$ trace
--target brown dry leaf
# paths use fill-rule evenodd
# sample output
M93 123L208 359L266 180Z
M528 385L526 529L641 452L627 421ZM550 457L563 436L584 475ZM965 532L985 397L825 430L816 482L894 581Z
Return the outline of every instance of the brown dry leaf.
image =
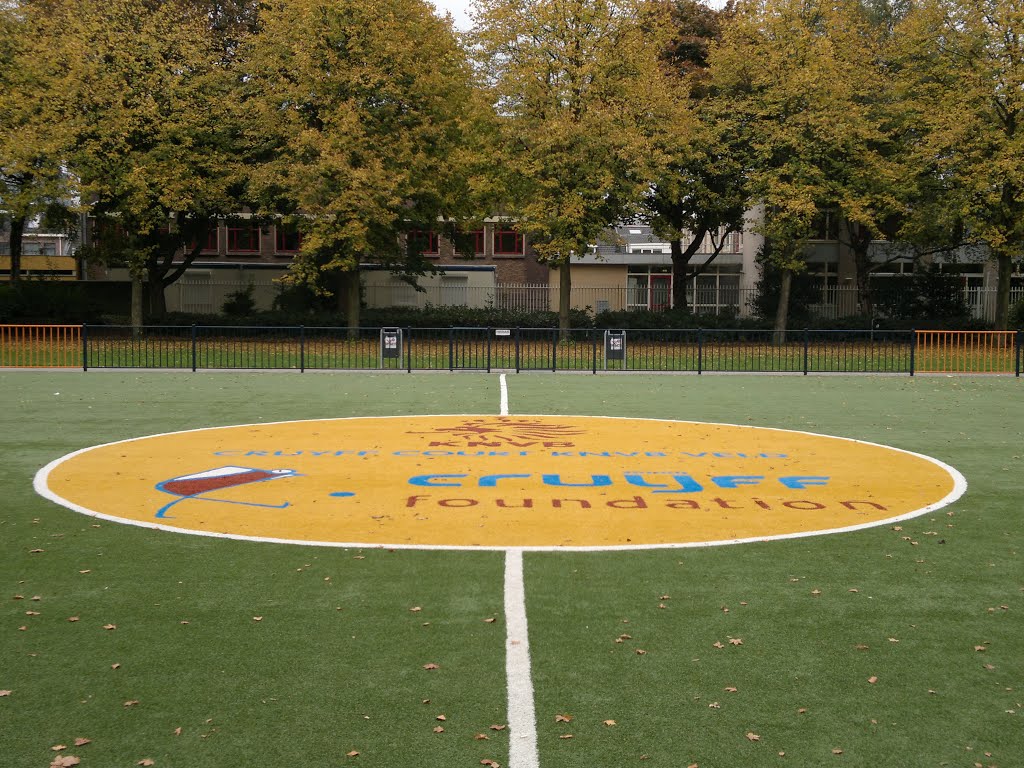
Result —
M54 758L50 765L50 768L70 768L79 765L81 761L79 758L73 755L62 755Z
M718 649L721 649L725 647L720 641L716 641L712 646Z
M419 612L423 609L419 606L414 606L409 608L410 613L411 612Z
M812 590L810 594L813 596L819 596L822 594L821 590L817 589Z
M836 755L840 755L843 754L843 750L839 748L835 748L831 750L832 754Z
M562 722L567 723L573 721L573 716L569 715L556 714L554 721L557 723Z
M671 599L670 595L666 594L659 596L660 601L661 600L667 600Z
M482 620L485 623L490 623L488 624L494 623L498 620L497 619L493 617L489 617L491 618L486 618Z
M730 638L729 641L730 644L736 646L742 645L743 643L742 639L738 638Z
M666 609L667 607L667 605L663 603L659 603L658 606L659 609Z
M354 757L359 755L360 753L356 750L352 750L346 753L347 758L348 757Z
M987 670L993 670L997 667L991 664L985 664L984 667ZM0 692L1 696L3 692Z
M738 688L737 688L733 686L728 686L723 689L727 692L734 693L738 691Z
M563 734L559 736L559 739L565 740L574 738L574 734Z
M85 569L87 570L81 570L80 569L79 574L87 574L91 573L91 570L89 569Z
M446 721L446 715L442 714L439 715L434 718L439 721Z
M644 655L648 652L647 651L643 649L636 649L635 652L636 655Z
M138 705L141 702L138 700L128 700L124 702L123 706L126 707L130 707Z
M745 735L748 740L753 742L756 741L760 741L760 737L758 734L751 732L747 732Z
M975 647L974 645L974 650L978 652L982 652L986 651L986 647L983 645L976 645Z
M429 663L422 666L423 670L436 670L440 668L440 665L433 663Z
M263 616L253 616L252 619L255 622L260 622L263 620Z
M436 733L442 733L446 730L441 726L437 726L433 728L433 732Z
M30 616L37 616L41 615L40 612L30 610L25 612L25 615Z
M867 679L870 684L874 684L878 682L878 677L873 675Z
M64 750L68 748L67 745L62 744L58 744L51 747L52 752L53 751L60 751Z
M109 623L101 627L105 630L114 630L118 627L114 624L109 624Z
M36 595L31 598L32 601L41 601L41 596L37 595Z
M174 735L176 736L180 736L182 732L182 727L178 727L174 729Z
M709 708L716 709L720 709L721 707L720 703L718 702L713 702L708 705Z
M616 726L617 724L615 720L608 719L603 721L602 720L602 724L609 727Z
M4 689L6 690L0 690L0 697L7 697L11 695L13 691L9 690Z
M155 765L155 761L150 758L146 758L137 762L136 765L143 766L151 766Z
M67 621L72 623L80 621L80 617L76 616L72 616L67 619Z
M504 730L508 727L506 725L496 724L489 726L489 730L500 731Z
M853 593L859 593L859 589L855 588L852 588L848 590L848 592Z
M806 708L800 707L802 708L798 708L797 713L800 714L804 714L808 711L807 708Z
M17 600L23 600L24 598L24 596L19 594L15 594L12 599Z
M869 649L869 646L865 644L857 644L853 647L857 650L861 651L865 651Z
M33 549L28 552L32 554L38 553L42 553L46 551L43 549Z
M477 740L489 740L488 736L482 733L478 733L474 735L474 739Z
M116 670L120 668L122 664L118 663L115 663L111 665L111 670Z
M485 766L489 766L489 768L501 768L500 764L495 761L488 759L480 759L480 764Z

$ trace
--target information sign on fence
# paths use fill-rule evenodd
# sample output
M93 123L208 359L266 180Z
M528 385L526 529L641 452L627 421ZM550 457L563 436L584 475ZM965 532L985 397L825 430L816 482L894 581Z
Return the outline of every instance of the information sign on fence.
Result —
M606 369L608 361L624 361L626 353L626 334L625 330L606 330L604 336L605 364Z
M380 333L380 367L385 368L385 361L392 360L401 360L402 356L402 328L381 328Z

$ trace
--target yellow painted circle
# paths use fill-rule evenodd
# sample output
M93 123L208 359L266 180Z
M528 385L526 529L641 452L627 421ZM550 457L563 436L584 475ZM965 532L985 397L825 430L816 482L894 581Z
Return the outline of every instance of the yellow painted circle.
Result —
M701 545L797 536L865 527L916 515L954 501L967 487L959 472L933 459L881 445L800 432L729 425L640 419L556 416L425 416L305 421L215 428L146 437L85 449L53 462L38 473L36 485L41 494L79 511L132 523L211 535L335 545L521 548L624 548Z

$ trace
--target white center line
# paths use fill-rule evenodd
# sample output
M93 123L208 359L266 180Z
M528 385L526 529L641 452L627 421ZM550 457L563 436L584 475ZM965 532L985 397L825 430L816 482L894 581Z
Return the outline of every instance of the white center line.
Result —
M504 603L506 626L506 676L507 684L509 739L509 768L539 768L539 759L537 749L537 728L528 635L528 631L523 574L523 554L521 549L507 549L505 562ZM509 415L506 374L500 374L500 415L505 416Z
M538 768L537 735L536 718L532 680L523 576L523 554L521 549L506 550L504 594L505 614L507 631L506 650L506 670L508 697L509 743L509 768Z

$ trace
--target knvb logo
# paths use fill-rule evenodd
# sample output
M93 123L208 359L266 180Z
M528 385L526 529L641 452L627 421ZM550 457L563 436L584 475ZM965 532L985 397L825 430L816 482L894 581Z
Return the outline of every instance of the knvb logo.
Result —
M440 427L424 432L411 431L406 434L436 435L439 439L429 443L429 447L453 447L458 448L475 447L488 448L511 447L521 448L530 447L559 448L576 447L571 438L585 433L583 429L567 425L526 418L476 418L464 420L461 424L450 427Z

